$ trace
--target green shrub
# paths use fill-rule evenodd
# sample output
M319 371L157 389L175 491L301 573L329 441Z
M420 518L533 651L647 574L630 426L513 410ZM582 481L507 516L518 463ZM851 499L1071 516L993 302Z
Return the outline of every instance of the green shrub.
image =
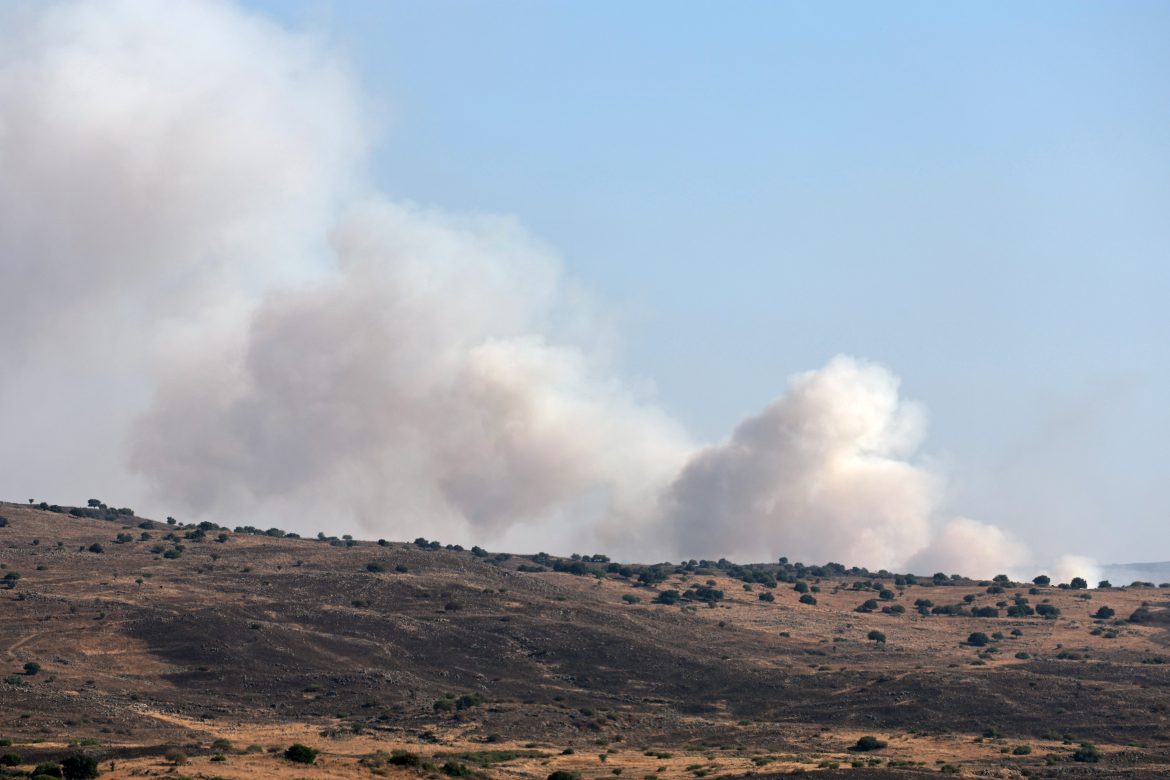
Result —
M886 747L888 743L870 735L859 738L851 750L859 752L867 752L881 749Z
M987 634L982 632L972 632L967 639L967 644L978 647L986 646L991 641Z
M55 762L46 762L36 766L33 770L30 776L33 778L47 777L52 778L63 778L61 765Z
M300 743L295 743L285 750L284 755L287 760L297 763L304 764L313 764L317 758L318 752L317 750Z
M1134 610L1128 618L1128 622L1138 624L1151 622L1152 616L1148 608L1144 606L1141 606Z
M371 562L366 565L366 571L373 573L378 573L385 572L386 570L385 566L377 562Z
M1073 760L1077 762L1090 763L1095 763L1099 761L1101 757L1099 750L1091 743L1083 743L1073 754Z
M579 773L562 770L557 770L548 775L547 780L582 780Z
M0 765L5 766L16 766L24 762L21 755L14 753L5 753L0 756Z
M876 630L871 630L867 635L867 639L883 645L886 641L886 635L880 631Z
M422 760L417 754L401 749L397 749L392 751L390 758L388 759L388 763L397 766L421 766Z
M99 776L97 760L93 757L83 753L74 753L61 761L61 769L63 780L90 780Z
M484 702L483 698L477 694L464 694L456 699L455 704L456 709L461 710L479 706Z
M653 601L656 603L672 605L678 602L681 597L679 591L672 589L661 591Z
M799 602L803 604L812 605L817 605L817 599L810 594L807 593L800 596Z
M36 662L28 662L23 665L23 669L26 675L32 676L38 674L41 670L41 665Z

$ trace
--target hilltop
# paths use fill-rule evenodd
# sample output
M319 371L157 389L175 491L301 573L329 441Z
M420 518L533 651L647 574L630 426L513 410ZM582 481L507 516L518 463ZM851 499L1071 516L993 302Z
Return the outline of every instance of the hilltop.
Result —
M5 578L0 628L0 733L24 777L37 764L80 752L97 759L104 777L170 776L217 777L503 776L545 778L558 769L586 777L687 778L821 771L823 776L908 777L944 772L970 776L1154 777L1170 775L1170 589L1152 587L1077 588L900 574L782 562L742 566L721 560L627 567L590 554L569 559L450 548L439 543L293 538L277 530L159 522L107 507L41 507L0 503L0 578ZM295 741L320 751L312 765L293 764L283 753ZM852 750L867 735L887 744L873 751Z

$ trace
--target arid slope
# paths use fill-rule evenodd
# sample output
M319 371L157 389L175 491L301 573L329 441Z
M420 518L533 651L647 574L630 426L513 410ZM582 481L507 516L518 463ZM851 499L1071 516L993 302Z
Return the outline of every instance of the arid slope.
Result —
M25 770L79 749L100 759L104 777L181 774L193 777L347 777L457 773L543 778L559 768L590 777L700 777L846 769L851 776L893 777L954 772L970 776L1170 777L1169 590L1145 587L1080 591L1011 583L1002 592L968 580L895 586L892 577L801 574L817 603L802 604L792 582L748 585L716 567L691 567L649 587L597 565L598 576L536 570L531 559L389 543L301 540L215 530L186 539L194 529L125 516L93 520L16 504L0 504L0 575L20 573L0 598L0 730ZM1022 599L1059 608L1060 617L988 617L921 615L914 605L921 599L977 610ZM696 586L722 591L722 600L654 604L657 593ZM313 766L291 764L279 752L295 741L321 750ZM849 750L865 734L889 743L872 753ZM987 647L966 644L973 631L988 634ZM177 768L163 757L178 750L187 760ZM872 613L854 611L869 598L880 603ZM1102 605L1116 610L1111 619L1092 618ZM1146 621L1126 620L1145 603ZM905 606L903 614L882 614L880 607Z

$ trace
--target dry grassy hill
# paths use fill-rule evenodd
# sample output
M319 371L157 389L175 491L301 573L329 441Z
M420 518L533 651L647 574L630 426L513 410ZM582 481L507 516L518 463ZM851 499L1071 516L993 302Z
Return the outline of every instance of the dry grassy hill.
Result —
M128 515L88 518L16 504L0 504L0 574L12 587L0 591L0 731L17 766L3 771L27 777L34 765L80 751L98 760L103 777L255 777L492 776L545 778L558 769L590 779L736 777L816 770L824 777L916 777L940 772L993 777L1168 777L1170 769L1170 590L1144 587L1079 590L984 583L951 579L896 585L893 577L772 565L752 570L758 579L799 580L817 603L802 603L794 581L745 583L744 570L704 566L660 569L666 580L639 586L640 567L610 572L604 563L576 563L579 575L548 570L556 561L391 543L305 540L152 522ZM282 752L296 741L320 751L313 765L291 763ZM1005 614L1022 601L1059 609L1059 617ZM963 615L918 614L922 599L963 611ZM888 744L868 753L849 749L869 734ZM654 600L668 589L692 596L667 605ZM986 646L966 642L975 631L988 635ZM1093 619L1103 605L1116 611L1109 619ZM971 611L990 608L999 617L972 617ZM877 610L855 611L872 598Z

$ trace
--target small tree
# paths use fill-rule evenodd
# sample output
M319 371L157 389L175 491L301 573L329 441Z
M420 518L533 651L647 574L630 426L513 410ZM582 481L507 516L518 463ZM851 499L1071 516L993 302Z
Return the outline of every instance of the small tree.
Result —
M22 666L26 675L33 676L39 673L42 667L38 662L27 662Z
M886 641L886 635L880 631L876 630L870 630L867 635L867 639L879 644L884 644Z
M1046 575L1039 575L1032 580L1035 585L1042 586L1046 586L1050 585L1051 581L1050 577Z
M1099 620L1106 620L1115 617L1115 610L1107 606L1101 606L1092 617Z
M293 762L303 764L313 764L318 754L318 750L299 743L295 743L285 750L285 758Z
M1083 578L1079 577L1073 577L1068 586L1072 589L1086 589L1088 585L1087 581Z
M1098 589L1105 589L1112 588L1112 583L1108 580L1101 580L1098 584Z
M987 634L982 632L972 632L967 639L967 644L978 647L986 646L991 641Z

